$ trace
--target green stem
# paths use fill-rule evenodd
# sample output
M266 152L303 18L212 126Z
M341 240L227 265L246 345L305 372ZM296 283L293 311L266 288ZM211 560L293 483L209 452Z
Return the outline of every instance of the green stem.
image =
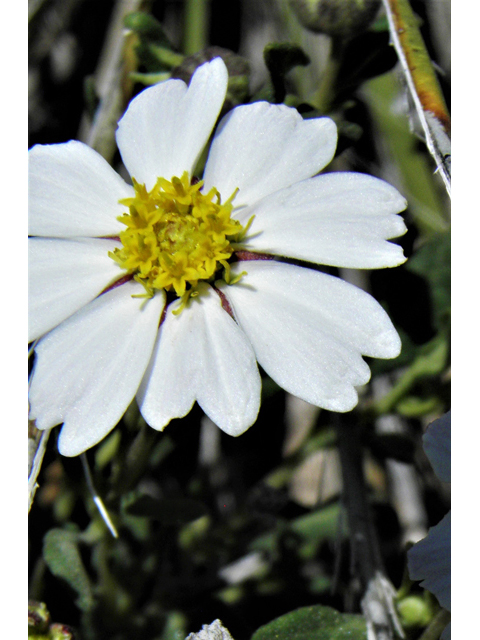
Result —
M186 0L185 7L184 40L184 44L183 49L186 55L190 55L206 48L208 44L208 30L210 7L210 0Z
M441 610L432 620L427 628L418 640L438 640L446 625L450 622L451 616L450 612L445 610Z
M365 590L377 572L383 570L383 564L379 548L379 544L370 509L363 472L363 452L360 438L359 427L349 416L336 419L338 446L341 463L343 483L343 499L347 511L351 549L351 557L352 573L359 578Z
M374 403L374 408L377 414L381 415L391 412L395 406L410 390L418 380L425 377L438 375L442 371L446 364L448 355L448 345L443 335L439 334L425 345L413 362L387 394Z
M130 447L124 460L120 474L116 474L112 482L113 486L113 493L108 496L110 500L123 494L136 485L146 470L153 446L158 436L158 432L146 425L143 419L139 419L140 429L135 439Z
M399 637L404 637L394 606L395 590L384 574L383 565L378 535L372 517L363 470L363 451L360 434L360 427L352 416L342 416L336 417L337 439L341 463L343 485L342 496L347 512L351 554L351 575L359 579L363 592L361 606L369 629L368 636L373 638L394 638L394 630Z
M84 451L80 456L88 488L95 505L99 513L110 532L114 538L118 538L118 533L102 500L98 494L94 485L93 480L86 453Z
M322 113L328 113L335 99L335 87L342 61L344 49L344 40L332 36L330 55L319 86L312 101L313 105Z
M149 43L148 48L152 55L154 55L158 61L162 63L169 68L173 68L182 64L184 57L182 54L179 54L167 48L153 43Z

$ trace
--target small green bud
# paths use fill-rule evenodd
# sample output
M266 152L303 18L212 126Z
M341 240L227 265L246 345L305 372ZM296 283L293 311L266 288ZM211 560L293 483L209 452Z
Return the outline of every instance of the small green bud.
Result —
M35 631L36 634L45 633L48 629L50 622L50 615L46 607L45 603L34 601L28 601L28 621L29 633Z
M380 5L380 0L289 0L291 6L303 26L312 31L346 39L358 34L367 28L375 17Z
M55 623L50 626L49 631L51 640L75 640L76 636L72 628L66 625L59 623Z
M418 627L424 627L429 624L433 616L432 608L428 602L422 597L418 595L412 595L404 598L397 603L398 612L403 626L407 628Z

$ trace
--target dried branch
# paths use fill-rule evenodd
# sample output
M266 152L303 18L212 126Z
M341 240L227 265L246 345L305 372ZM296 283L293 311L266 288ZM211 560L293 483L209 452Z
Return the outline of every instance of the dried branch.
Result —
M40 471L44 456L48 439L51 429L41 431L36 428L33 423L29 423L28 455L29 459L28 480L28 511L30 511L36 491L38 487L37 479Z
M88 488L94 503L99 513L113 537L118 538L118 533L105 506L94 485L93 480L86 453L82 453L80 456Z
M352 423L350 418L337 418L337 432L343 479L343 499L347 511L351 550L351 574L359 577L364 593L361 603L362 609L366 619L368 640L393 640L396 634L403 639L404 635L395 611L394 604L395 590L384 573L377 535L371 515L363 473L363 455L358 426Z
M89 116L85 113L80 124L78 135L78 139L83 141L101 154L107 161L111 161L116 150L115 133L118 121L128 100L133 84L128 75L128 70L124 62L125 36L123 23L126 15L131 12L140 10L150 3L146 0L117 0L113 10L111 20L94 79L95 90L100 102L92 122Z
M451 167L450 118L445 102L428 53L418 27L416 19L408 0L383 0L389 23L391 38L399 59L414 104L425 135L427 147L435 162L444 182L447 192L451 195Z

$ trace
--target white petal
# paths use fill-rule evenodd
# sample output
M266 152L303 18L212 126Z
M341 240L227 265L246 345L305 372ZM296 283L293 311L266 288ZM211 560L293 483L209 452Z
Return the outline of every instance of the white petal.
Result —
M115 218L123 213L126 209L117 201L132 196L133 190L96 151L79 141L71 141L65 144L47 145L37 145L29 151L29 236L67 237L82 236L88 237L111 236L117 235L125 227Z
M189 87L181 80L169 80L144 90L130 104L124 116L120 121L117 132L117 141L124 163L130 174L140 183L145 183L149 190L154 185L158 177L163 177L169 180L174 176L180 177L185 170L191 174L210 135L224 102L228 80L228 73L225 65L219 57L198 68L192 78Z
M28 242L29 246L29 342L42 336L96 297L99 293L125 273L108 255L108 251L112 251L122 245L114 240L102 239L62 239L30 238Z
M235 264L232 273L248 272L237 285L221 287L232 306L236 318L252 344L259 363L272 378L287 391L315 405L342 412L352 409L358 400L354 387L368 382L371 373L359 354L380 357L395 357L400 352L400 340L386 313L372 297L359 289L337 278L312 270L272 261L248 261Z
M135 395L151 355L165 298L164 294L158 294L152 299L133 298L132 294L144 294L144 288L135 282L128 282L98 297L40 340L35 350L36 358L30 392L31 418L36 420L36 426L42 430L64 422L59 441L59 452L67 456L78 455L101 440L117 423Z
M241 211L237 217L245 224L252 215L256 215L248 233L252 240L245 241L249 249L296 258L322 264L354 268L376 268L396 266L404 262L405 258L401 247L385 240L402 235L407 230L401 217L395 214L405 209L407 203L394 187L379 179L367 175L355 173L328 173L296 184L269 196L256 204Z
M218 128L209 155L204 176L206 193L214 185L226 200L238 186L239 192L234 201L235 207L252 204L265 196L316 174L330 162L334 155L337 139L336 126L330 118L321 118L304 120L296 110L282 105L274 105L264 102L256 102L252 104L238 107L225 116Z
M182 417L188 413L196 400L213 422L230 435L238 436L252 425L256 418L259 410L261 382L252 348L246 337L235 322L221 306L219 297L208 285L199 285L200 294L177 316L173 315L172 308L178 307L178 302L167 309L165 320L161 326L152 359L137 396L141 412L148 424L157 429L162 429L174 418Z

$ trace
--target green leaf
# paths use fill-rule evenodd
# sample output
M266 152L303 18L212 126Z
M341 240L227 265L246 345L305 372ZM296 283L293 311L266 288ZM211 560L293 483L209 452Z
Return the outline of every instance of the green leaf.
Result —
M124 19L124 24L126 28L134 32L140 37L161 46L169 49L173 49L173 46L166 34L161 24L150 14L142 12L133 12L126 15Z
M338 520L340 509L339 503L335 502L305 515L296 518L290 525L290 529L295 533L299 535L304 542L319 544L328 539L335 539L338 533Z
M167 36L161 24L152 15L140 11L127 14L124 19L124 24L127 29L135 34L136 38L135 52L138 61L138 65L142 67L148 72L153 74L167 71L174 67L182 62L184 56L175 51L174 47Z
M305 558L310 558L314 556L322 542L326 540L334 540L338 534L338 521L340 504L336 502L299 517L289 523L278 526L275 530L261 535L254 539L249 546L249 550L256 551L262 551L275 554L278 550L279 538L284 535L294 534L298 539L300 555Z
M412 272L425 278L429 284L431 293L435 326L439 328L449 315L451 306L451 234L449 230L443 233L439 233L431 237L427 243L421 247L407 263L406 268Z
M182 63L184 56L175 52L168 48L151 42L140 41L135 50L137 56L140 64L144 66L149 73L158 73L170 70Z
M380 414L384 414L390 412L397 404L401 400L405 397L416 383L423 378L438 375L442 373L447 363L449 352L449 344L447 337L444 333L439 333L431 340L419 348L416 356L413 362L400 378L389 392L375 403L375 411Z
M412 418L416 418L436 412L441 411L442 404L439 398L432 396L424 398L415 396L408 396L399 401L396 407L396 411L402 416Z
M269 71L274 90L274 103L282 103L286 95L285 82L285 75L292 69L297 66L305 66L310 63L310 59L299 46L289 43L273 43L266 46L263 53L265 63Z
M339 71L338 70L336 102L347 98L365 81L390 71L397 62L397 55L391 46L388 32L368 32L355 37L346 45Z
M402 192L409 204L409 212L422 235L428 235L447 230L450 224L444 203L431 167L428 156L418 150L418 138L411 132L407 118L400 117L395 107L398 103L400 96L404 97L405 89L399 86L398 80L392 72L377 77L364 84L364 92L375 123L375 129L382 140L382 148L389 157L389 161L394 163L399 173L399 180L402 185Z
M95 470L102 470L106 465L110 463L117 454L120 445L121 437L121 429L116 429L106 438L105 438L95 450Z
M161 72L151 73L132 72L128 75L133 82L137 82L146 86L152 86L159 83L164 81L170 79L171 75L170 72L162 71Z
M361 615L343 614L329 607L317 605L298 609L278 618L257 630L250 640L366 640L367 636L365 619Z
M172 611L168 614L161 638L161 640L176 640L183 639L187 635L188 621L185 615L180 611Z
M142 495L125 509L129 515L148 517L157 520L166 525L171 525L176 526L185 524L206 515L207 511L203 504L195 500L187 498L169 499L165 499L159 500L147 495Z
M79 608L84 611L89 611L94 605L93 593L89 578L82 561L78 547L77 539L78 533L61 529L51 529L45 535L43 541L43 557L49 569L55 576L63 579L77 592L78 596L76 603Z

